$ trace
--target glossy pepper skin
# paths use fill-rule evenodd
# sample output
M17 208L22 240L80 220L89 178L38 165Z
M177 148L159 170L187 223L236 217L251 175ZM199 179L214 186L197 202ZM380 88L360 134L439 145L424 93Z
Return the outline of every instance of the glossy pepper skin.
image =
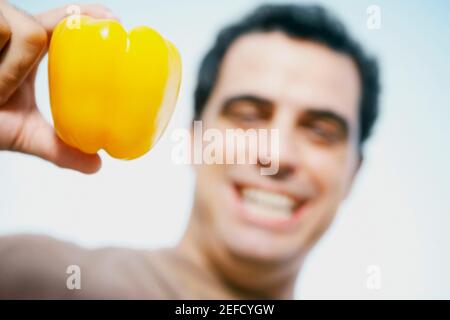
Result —
M123 159L133 159L143 155L154 145L163 132L169 121L175 105L179 90L181 78L181 62L179 54L175 46L150 27L136 27L128 33L116 20L97 20L81 15L78 29L65 20L61 21L54 31L50 42L48 66L51 108L56 132L64 142L86 153L95 153L102 148L113 157Z

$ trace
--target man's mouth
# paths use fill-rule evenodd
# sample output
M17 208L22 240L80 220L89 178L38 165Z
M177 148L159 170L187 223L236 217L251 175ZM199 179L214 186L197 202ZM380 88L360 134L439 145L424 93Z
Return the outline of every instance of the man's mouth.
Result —
M254 222L268 226L290 223L298 217L302 208L306 202L306 199L301 199L297 197L284 193L253 186L238 186L237 189L245 216Z
M289 218L293 213L295 209L299 206L298 202L288 196L273 192L261 189L253 188L243 188L241 191L242 198L245 206L255 213L259 215L271 218L271 217L280 218Z

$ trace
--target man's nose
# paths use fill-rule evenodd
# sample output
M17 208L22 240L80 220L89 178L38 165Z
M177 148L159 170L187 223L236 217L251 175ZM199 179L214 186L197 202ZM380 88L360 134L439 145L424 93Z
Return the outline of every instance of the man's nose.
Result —
M269 175L272 179L281 180L287 179L291 177L296 173L299 168L301 160L296 149L296 145L293 129L286 124L278 124L273 128L278 130L278 136L279 138L277 148L279 149L272 155L272 159L269 161L260 161L264 159L258 158L258 165L265 168L270 167L275 159L273 159L274 155L278 157L278 170L274 175Z

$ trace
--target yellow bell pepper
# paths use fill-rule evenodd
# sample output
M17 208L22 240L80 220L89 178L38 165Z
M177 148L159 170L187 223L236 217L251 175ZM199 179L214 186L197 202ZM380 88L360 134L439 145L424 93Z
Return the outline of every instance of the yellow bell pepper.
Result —
M181 78L181 62L179 54L174 45L154 30L145 26L132 29L129 33L115 20L98 20L82 15L76 28L65 19L54 29L49 50L48 67L51 109L57 135L66 143L86 153L95 153L102 148L113 157L123 159L132 159L143 155L154 145L163 132L169 121L177 99Z

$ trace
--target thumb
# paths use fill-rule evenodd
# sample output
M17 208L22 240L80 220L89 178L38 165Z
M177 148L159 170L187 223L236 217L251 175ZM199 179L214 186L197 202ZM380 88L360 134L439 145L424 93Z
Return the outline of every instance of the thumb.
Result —
M44 27L50 37L53 30L60 21L66 17L75 14L83 15L87 15L99 19L114 19L119 20L115 16L110 9L102 5L96 4L76 4L68 5L53 9L49 11L35 15L35 19Z
M40 113L36 111L29 114L25 122L17 147L22 152L32 154L51 162L60 167L72 169L88 174L97 172L101 166L101 160L98 154L88 154L84 153L79 150L65 144L56 134L53 128L45 120Z

